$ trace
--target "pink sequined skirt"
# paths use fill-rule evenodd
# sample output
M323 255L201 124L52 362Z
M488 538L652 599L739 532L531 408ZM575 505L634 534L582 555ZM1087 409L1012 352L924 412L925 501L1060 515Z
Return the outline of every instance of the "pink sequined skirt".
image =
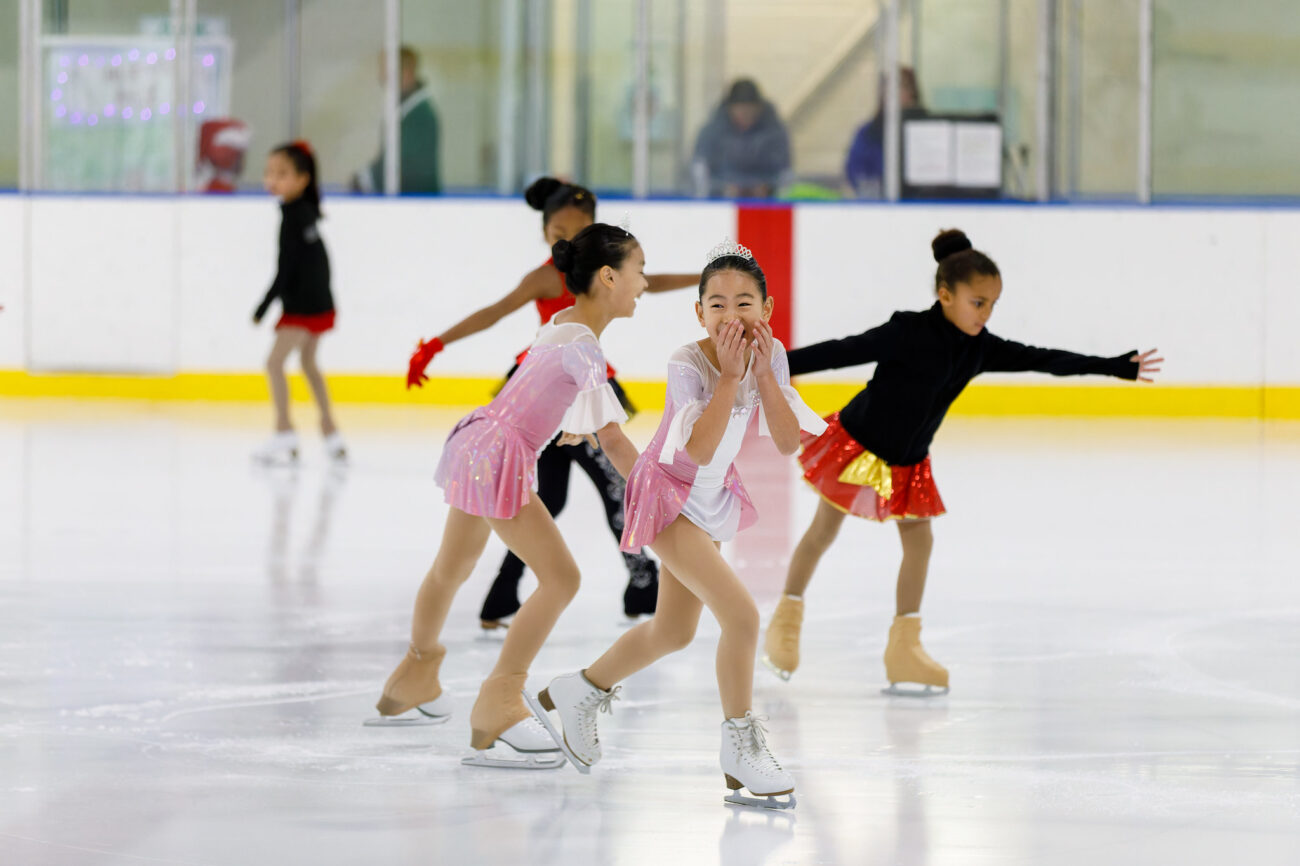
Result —
M627 480L624 502L625 523L620 548L624 552L635 553L652 544L657 536L682 514L691 495L692 484L669 474L648 450L639 458ZM725 532L720 532L721 526L703 526L688 514L689 518L718 541L729 541L734 532L746 529L757 521L757 512L733 464L725 478L723 495L732 499L725 510L733 514Z
M501 519L513 518L529 501L536 479L537 454L516 429L493 418L480 409L470 414L457 425L445 444L435 476L436 483L443 488L446 504L470 514Z

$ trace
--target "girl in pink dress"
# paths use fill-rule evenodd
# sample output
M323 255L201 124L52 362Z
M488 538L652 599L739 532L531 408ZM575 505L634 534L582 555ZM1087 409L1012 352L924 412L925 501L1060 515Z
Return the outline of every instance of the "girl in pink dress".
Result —
M446 721L450 711L439 683L439 669L446 649L437 641L456 591L469 576L493 531L537 574L538 588L522 605L507 634L495 668L483 684L470 716L472 756L463 763L482 766L555 767L564 763L555 746L526 707L522 693L529 666L579 585L579 571L547 508L535 494L537 454L561 431L580 442L580 436L596 433L610 458L634 460L636 451L617 426L627 418L610 385L598 336L614 318L630 317L646 284L643 253L635 238L623 229L597 223L553 247L554 261L577 296L574 308L561 312L541 328L530 352L495 400L461 420L447 440L436 475L450 509L440 550L417 595L409 651L385 684L374 724L427 724ZM491 749L503 741L511 750Z
M601 758L595 714L609 709L623 679L692 641L703 606L707 605L721 626L716 666L723 712L721 764L729 789L746 788L762 801L732 793L728 802L786 808L794 806L792 777L780 767L765 742L763 725L752 713L752 683L759 626L757 609L750 593L720 554L719 546L757 518L734 465L747 429L753 424L787 456L798 450L801 429L818 435L827 427L790 386L786 352L767 325L773 309L762 271L747 249L728 242L714 251L702 275L697 317L709 336L676 351L669 361L667 405L661 426L628 475L623 550L649 545L662 561L656 616L629 631L587 669L555 678L536 698L534 709L568 758L583 772ZM557 709L563 733L556 732L545 713Z

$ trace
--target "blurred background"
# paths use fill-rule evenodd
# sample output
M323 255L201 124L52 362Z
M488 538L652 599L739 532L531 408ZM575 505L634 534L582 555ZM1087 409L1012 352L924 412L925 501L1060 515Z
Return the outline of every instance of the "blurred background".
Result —
M511 193L542 172L570 175L601 191L641 196L768 195L793 198L978 196L1030 200L1137 200L1277 197L1300 195L1300 176L1291 165L1300 128L1300 17L1290 0L893 0L808 0L524 0L361 2L357 0L0 0L0 124L0 187L33 190L151 192L202 191L240 149L260 155L279 140L307 137L320 154L328 192L383 190L358 178L387 150L382 130L427 105L437 122L405 129L393 151L400 194ZM722 183L736 123L711 125L738 81L749 81L763 111L757 125L788 137L788 161L770 166L754 188ZM257 165L227 177L236 190L259 187ZM385 50L402 52L400 80L385 84ZM961 172L940 170L945 146L973 162Z

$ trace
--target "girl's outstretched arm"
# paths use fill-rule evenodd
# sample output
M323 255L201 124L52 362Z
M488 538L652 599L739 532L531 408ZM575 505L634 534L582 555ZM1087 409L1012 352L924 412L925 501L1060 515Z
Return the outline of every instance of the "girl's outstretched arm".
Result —
M655 274L646 276L648 284L646 291L650 293L657 293L698 286L700 278L699 272L691 274Z
M1154 374L1160 371L1164 359L1156 356L1156 349L1140 354L1135 350L1109 358L1076 353L1065 350L1041 348L1003 339L989 333L990 347L980 372L1041 372L1059 376L1087 375L1091 374L1112 376L1124 379L1151 382Z
M489 328L508 315L529 303L543 298L557 297L562 289L559 275L551 265L542 265L526 275L516 288L498 301L473 313L438 336L444 346Z
M775 342L769 324L760 321L754 328L753 350L755 354L754 366L762 407L773 442L783 456L793 455L800 447L800 423L781 389L781 384L773 367L773 356L775 352Z
M639 455L637 449L623 432L620 425L612 422L599 430L596 435L600 446L605 452L606 456L618 472L626 479L629 475Z

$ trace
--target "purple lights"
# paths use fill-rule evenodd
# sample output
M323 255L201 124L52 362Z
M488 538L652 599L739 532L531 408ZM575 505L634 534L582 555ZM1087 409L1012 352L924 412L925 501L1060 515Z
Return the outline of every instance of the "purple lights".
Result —
M54 116L58 118L62 118L67 115L67 110L66 106L60 105L55 108L54 112Z
M169 114L170 110L170 104L164 101L159 108L159 112L161 115L165 115Z
M122 62L122 58L120 54L118 55L114 55L111 61L111 65L115 67L119 66Z
M60 58L59 63L61 67L66 68L71 65L71 59L65 56Z
M142 121L146 121L150 120L152 116L152 112L147 107L140 112L140 118Z
M139 59L140 55L140 51L136 49L132 49L128 54L128 59L133 62Z
M146 58L146 63L151 65L157 63L158 55L154 52L150 52Z
M84 67L89 64L89 56L84 54L79 57L78 62L78 66Z
M61 88L55 88L51 93L51 100L56 102L62 99L63 95L63 92Z
M210 54L206 54L202 60L202 65L205 67L212 67L215 61L214 55Z
M103 110L103 114L107 117L111 117L115 115L116 109L115 105L111 104L106 104Z
M194 103L193 110L193 114L202 114L205 109L205 103L201 100Z
M75 125L81 124L82 120L82 115L78 112L73 112L70 117L70 122Z
M66 84L68 81L68 74L65 72L61 72L57 77L57 82L61 84Z
M92 114L87 120L87 124L90 126L95 126L98 122L97 116Z
M169 61L174 60L176 56L176 52L175 49L168 49L165 54L165 59Z
M125 107L120 114L123 119L130 119L133 115L133 111L131 107Z

